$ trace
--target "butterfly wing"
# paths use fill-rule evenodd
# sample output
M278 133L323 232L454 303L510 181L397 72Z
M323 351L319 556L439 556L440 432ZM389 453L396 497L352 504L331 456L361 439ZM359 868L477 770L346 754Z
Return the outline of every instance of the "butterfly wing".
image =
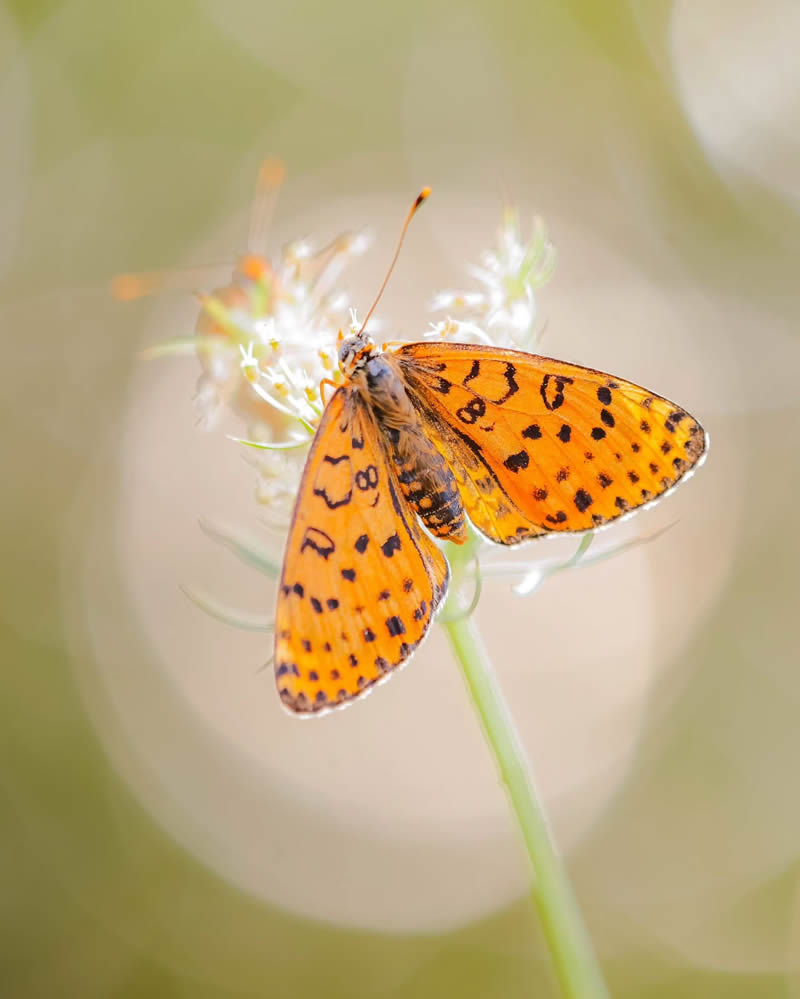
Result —
M605 523L662 495L697 465L708 447L705 433L694 418L673 403L634 384L596 370L544 357L488 346L430 342L404 344L393 355L419 413L442 443L456 474L468 514L476 527L494 541L510 545L542 533L584 531Z
M407 659L425 635L436 608L446 592L449 570L444 556L419 525L398 488L372 413L354 388L346 386L337 390L326 408L305 467L289 533L277 602L275 629L275 671L280 697L289 710L302 713L319 711L357 697Z

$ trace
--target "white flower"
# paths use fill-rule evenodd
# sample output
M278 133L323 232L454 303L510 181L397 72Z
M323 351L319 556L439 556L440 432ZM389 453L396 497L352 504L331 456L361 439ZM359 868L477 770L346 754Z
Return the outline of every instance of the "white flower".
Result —
M244 375L250 381L258 378L258 362L254 355L254 345L251 341L246 349L240 343L239 348L242 358L240 363Z
M482 254L480 266L469 267L469 271L484 287L480 290L458 292L446 291L436 296L431 303L432 311L456 312L456 318L449 317L433 326L427 336L455 338L470 342L490 342L498 345L530 350L535 347L541 331L535 293L550 280L555 268L556 254L540 218L535 218L530 240L522 241L517 213L507 209L498 234L496 247Z
M316 253L307 241L289 244L274 263L253 255L242 259L230 287L201 299L207 319L206 331L219 337L224 349L239 353L238 376L232 379L228 365L219 371L219 395L244 417L252 434L270 440L272 435L263 435L265 426L285 433L287 418L299 420L309 429L319 420L323 407L318 385L325 378L340 380L337 363L336 338L339 330L346 322L348 302L343 292L334 290L334 284L346 263L367 246L366 237L344 234ZM207 364L204 376L214 378L214 370Z
M259 503L268 509L271 518L277 518L281 526L288 528L289 519L299 486L306 454L305 447L290 451L278 450L267 450L261 451L255 463L258 475L256 498Z

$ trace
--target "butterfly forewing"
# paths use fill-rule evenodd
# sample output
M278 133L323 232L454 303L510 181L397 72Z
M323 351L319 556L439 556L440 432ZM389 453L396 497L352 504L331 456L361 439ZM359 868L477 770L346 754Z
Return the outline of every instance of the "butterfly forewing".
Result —
M325 411L306 464L287 543L276 611L275 670L281 700L295 712L315 712L347 701L359 695L408 658L424 636L447 587L448 569L444 556L420 526L400 492L371 411L354 387L346 386L335 393Z
M677 405L636 385L595 370L544 357L487 346L422 342L404 345L393 355L421 417L450 453L467 511L476 526L494 540L508 545L542 533L592 529L654 499L676 484L705 455L706 437L698 422Z

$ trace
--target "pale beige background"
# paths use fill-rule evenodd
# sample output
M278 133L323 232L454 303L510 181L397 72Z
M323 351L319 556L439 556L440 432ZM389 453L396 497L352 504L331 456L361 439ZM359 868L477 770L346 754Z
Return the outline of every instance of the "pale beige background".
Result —
M321 242L345 228L369 227L374 243L342 279L363 313L380 281L408 202L424 182L435 192L416 222L379 312L389 336L419 337L435 291L469 284L465 269L492 240L505 202L544 217L560 257L555 278L538 299L548 325L542 350L629 377L680 401L711 431L708 463L665 503L597 539L601 548L674 524L660 539L596 566L559 575L531 598L512 597L507 581L489 582L477 613L616 995L800 995L797 795L798 707L797 581L798 259L797 11L791 2L562 4L304 5L181 3L110 9L87 2L0 7L0 214L0 298L5 362L1 393L9 468L3 493L4 751L5 984L12 995L539 995L550 987L526 890L526 866L501 788L443 635L435 632L406 670L352 709L301 725L279 708L263 635L234 632L200 613L178 590L187 581L254 612L270 612L272 585L207 540L196 524L203 516L259 532L253 470L224 432L199 432L190 400L198 370L192 359L137 363L140 347L193 329L197 307L179 293L124 306L110 300L106 282L116 271L232 261L242 248L254 175L264 154L280 154L289 170L273 229L274 247L306 233ZM546 559L572 554L574 541L545 544Z

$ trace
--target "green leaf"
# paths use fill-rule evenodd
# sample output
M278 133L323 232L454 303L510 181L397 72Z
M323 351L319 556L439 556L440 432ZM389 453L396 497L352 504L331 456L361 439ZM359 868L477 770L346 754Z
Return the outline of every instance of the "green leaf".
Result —
M298 441L270 442L261 442L242 438L231 435L226 435L228 439L256 449L267 450L293 450L307 447L311 443L311 438Z
M272 632L274 625L273 620L262 615L258 615L224 605L215 598L185 584L180 584L180 588L189 599L203 611L221 622L243 630L266 632Z
M199 522L200 529L210 538L221 544L234 554L247 565L257 570L270 578L278 578L280 571L280 564L253 538L242 531L213 523L202 518Z
M198 350L212 350L231 349L231 345L222 338L218 336L189 335L189 336L172 338L145 349L138 355L141 360L151 360L169 356L184 356L196 354Z

